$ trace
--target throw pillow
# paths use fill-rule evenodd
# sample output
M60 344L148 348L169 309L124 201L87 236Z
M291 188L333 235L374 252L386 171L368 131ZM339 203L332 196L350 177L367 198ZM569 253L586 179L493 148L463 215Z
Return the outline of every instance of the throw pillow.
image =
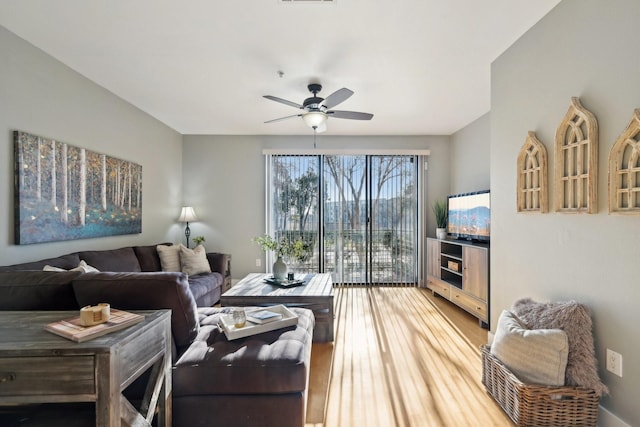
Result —
M516 301L511 309L528 328L546 328L561 329L565 331L568 337L569 349L566 371L566 385L579 386L595 390L599 396L608 393L608 388L599 380L592 329L592 322L590 312L586 306L573 301L550 303L539 303L528 298Z
M161 265L162 267L162 271L177 272L181 272L180 255L180 246L178 245L167 246L163 245L158 245L156 249L160 258Z
M84 260L81 260L77 267L73 268L69 270L65 270L65 269L47 265L44 266L43 271L54 271L58 272L67 271L78 271L86 273L89 272L98 272L99 270L92 266L87 264Z
M100 271L96 268L92 266L87 264L86 261L83 260L82 259L77 267L71 270L72 271L80 270L86 273L89 272L98 272Z
M210 273L211 269L207 258L204 246L199 245L194 249L190 249L180 244L180 261L183 273L190 275L194 275L202 273Z
M568 343L567 334L559 329L526 329L512 312L503 310L499 318L495 335L491 347L491 352L523 382L527 383L557 386L562 386L565 382L565 374L568 352Z

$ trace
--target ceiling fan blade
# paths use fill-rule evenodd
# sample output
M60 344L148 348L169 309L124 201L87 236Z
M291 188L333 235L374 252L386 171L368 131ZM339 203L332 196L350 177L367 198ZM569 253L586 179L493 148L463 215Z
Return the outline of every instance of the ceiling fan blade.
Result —
M277 97L269 95L264 95L263 97L267 99L285 104L299 109L303 109L303 106L297 103L290 101Z
M332 117L345 119L362 120L370 120L373 118L373 114L360 112L348 111L334 110L336 111L326 111L326 114Z
M275 119L270 120L263 122L266 123L271 123L280 121L296 117L300 117L303 115L301 114L295 114L297 115L292 115Z
M322 103L327 109L329 109L343 102L355 93L349 89L345 88L341 88L328 96Z

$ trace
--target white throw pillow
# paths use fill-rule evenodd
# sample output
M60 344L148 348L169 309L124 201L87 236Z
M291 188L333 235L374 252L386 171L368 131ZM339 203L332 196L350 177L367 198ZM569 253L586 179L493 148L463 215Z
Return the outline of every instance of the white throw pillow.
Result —
M180 259L182 270L185 273L189 275L194 275L202 273L210 273L211 269L207 258L204 246L199 245L194 249L190 249L180 244Z
M498 320L497 328L491 347L491 352L524 383L558 386L564 385L569 345L567 335L562 329L526 329L515 315L507 310L503 310Z
M180 255L180 245L165 246L167 245L159 245L156 247L161 263L162 271L175 272L181 272Z
M48 265L46 265L43 267L43 271L52 271L59 272L68 271L64 269Z
M92 266L87 264L85 260L81 260L77 268L75 268L70 271L77 271L79 270L85 272L85 273L90 272L98 272L100 271L96 268Z
M78 266L74 268L69 270L65 270L65 269L47 265L44 266L43 271L54 271L58 272L69 271L81 271L85 273L90 272L99 272L99 270L92 266L87 264L84 260L81 260Z

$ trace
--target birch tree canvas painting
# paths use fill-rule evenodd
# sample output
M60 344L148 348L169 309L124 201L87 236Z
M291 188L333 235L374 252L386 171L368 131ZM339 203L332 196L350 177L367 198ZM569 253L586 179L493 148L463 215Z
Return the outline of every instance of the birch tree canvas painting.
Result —
M15 169L15 244L27 244L141 233L142 195L142 165L105 155L59 141L20 131L14 131Z

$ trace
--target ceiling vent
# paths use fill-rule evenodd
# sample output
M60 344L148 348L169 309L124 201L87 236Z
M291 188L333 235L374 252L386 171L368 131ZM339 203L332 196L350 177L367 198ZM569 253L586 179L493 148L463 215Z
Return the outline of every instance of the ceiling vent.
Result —
M337 0L279 0L280 3L287 4L296 4L294 3L303 4L321 4L325 3L328 4L332 4L336 3Z

